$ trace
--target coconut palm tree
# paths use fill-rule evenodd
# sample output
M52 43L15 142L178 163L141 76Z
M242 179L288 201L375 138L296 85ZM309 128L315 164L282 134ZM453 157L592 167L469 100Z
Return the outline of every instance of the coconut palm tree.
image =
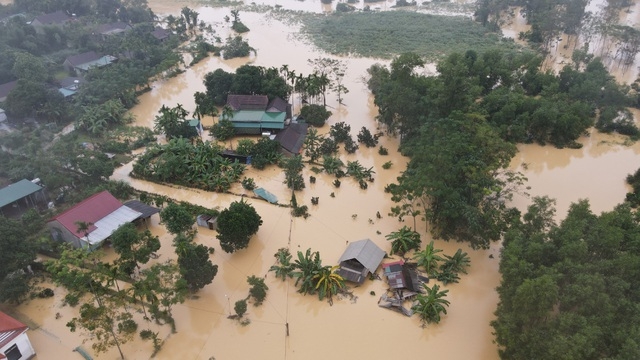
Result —
M390 254L392 255L397 253L398 255L403 256L407 252L411 250L415 250L419 249L421 243L420 234L413 230L407 226L402 226L404 227L399 230L386 235L386 239L392 242L392 248Z
M438 255L443 250L434 248L434 241L431 241L425 248L425 249L416 253L413 258L416 260L417 264L423 268L427 274L431 276L435 276L437 272L438 268L439 262L445 259Z
M332 296L338 293L345 285L343 277L336 273L339 266L326 266L321 268L317 274L313 278L316 283L315 289L318 293L319 300L322 300L326 297L331 305L332 303Z
M428 323L440 323L442 313L447 314L446 306L447 308L450 303L448 300L444 299L449 291L447 290L440 291L440 286L435 283L431 289L426 284L422 284L426 292L425 294L417 294L416 301L412 307L412 310L420 316L424 326Z

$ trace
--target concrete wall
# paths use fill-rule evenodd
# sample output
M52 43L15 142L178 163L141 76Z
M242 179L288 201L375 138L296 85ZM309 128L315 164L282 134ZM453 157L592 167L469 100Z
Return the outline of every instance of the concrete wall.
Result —
M61 224L57 220L53 220L46 224L49 229L52 237L56 241L63 241L69 243L76 248L87 248L88 246L87 242L83 241Z

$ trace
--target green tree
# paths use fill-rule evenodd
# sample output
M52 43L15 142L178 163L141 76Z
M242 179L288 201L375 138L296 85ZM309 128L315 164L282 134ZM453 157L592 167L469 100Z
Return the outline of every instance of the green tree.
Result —
M249 241L252 235L254 235L262 224L262 219L251 205L243 200L239 202L232 202L229 207L221 212L218 218L218 233L217 237L220 241L221 247L225 252L230 253L248 247Z
M180 272L191 291L195 292L212 282L216 275L218 270L218 266L213 264L209 258L210 248L200 244L194 244L192 235L188 236L180 233L174 240L174 242L178 256L178 264L180 268Z
M445 298L449 290L440 291L439 285L435 284L430 288L425 284L422 285L427 292L424 294L418 294L416 297L416 302L411 309L418 314L424 325L431 323L439 323L441 319L441 314L447 314L446 308L449 306L450 302Z
M310 104L302 107L300 111L300 117L304 119L307 123L316 127L321 127L325 125L326 120L333 114L321 105Z
M110 237L110 239L115 251L120 255L120 259L123 263L125 273L131 274L135 267L139 268L139 264L146 264L159 249L161 245L158 237L153 235L148 229L143 232L139 232L133 223L128 223L118 228Z
M315 288L318 293L319 300L322 300L326 297L331 305L332 303L332 297L340 292L339 291L345 287L344 278L337 273L338 266L323 266L319 271L313 278L316 283Z
M235 76L233 73L228 73L221 69L217 69L214 71L206 74L204 80L204 84L207 90L206 91L207 97L211 99L216 106L222 106L226 103L227 97L230 92Z
M265 299L267 294L268 287L265 283L263 278L259 278L253 275L248 277L247 276L247 281L251 287L249 290L249 297L254 298L254 306L260 306Z
M387 235L386 234L386 239L392 242L392 246L390 254L398 254L402 256L406 253L412 250L416 250L420 248L421 241L420 234L410 228L404 225L402 228Z
M231 139L235 134L235 128L233 124L230 120L225 118L221 118L217 123L212 126L210 135L217 140L224 142Z
M439 263L445 259L437 254L443 251L434 247L434 241L430 241L430 243L422 251L416 252L413 258L416 260L417 265L422 267L426 273L430 276L434 276L437 272L439 267Z
M189 289L187 280L181 274L179 265L171 260L165 262L154 264L150 267L141 271L140 277L133 285L134 290L133 294L138 295L144 307L144 301L150 301L151 305L150 308L152 317L158 321L162 320L167 321L171 326L174 333L175 331L175 322L172 315L172 306L184 302L188 294Z
M304 189L305 185L304 180L302 175L302 171L304 167L304 164L300 155L296 155L289 158L284 161L285 179L283 183L285 183L289 189L295 191Z
M470 260L468 254L460 249L459 248L453 256L445 255L446 261L442 264L442 268L455 273L462 273L467 274L467 269L470 265Z
M298 251L297 253L297 257L292 264L294 269L291 273L291 276L296 279L295 286L297 286L300 282L300 288L297 292L304 294L315 294L316 290L317 280L316 276L319 275L323 268L321 261L319 251L311 252L311 249L307 249L305 253Z
M169 232L173 234L177 234L185 232L192 228L195 221L194 217L185 207L171 201L160 213L161 223L165 224Z
M294 267L291 262L292 256L287 248L281 248L273 255L276 259L276 264L271 266L269 270L274 272L276 277L282 279L280 280L285 281L287 277L292 277L292 273L294 269Z

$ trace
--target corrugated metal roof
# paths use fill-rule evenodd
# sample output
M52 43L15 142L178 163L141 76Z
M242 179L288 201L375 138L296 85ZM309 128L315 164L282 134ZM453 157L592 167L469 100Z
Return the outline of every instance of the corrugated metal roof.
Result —
M141 213L141 218L147 218L161 211L158 208L151 206L138 200L131 200L127 202L124 205L132 209Z
M339 260L339 263L349 260L354 259L361 263L363 266L371 272L374 273L384 257L385 252L377 246L374 242L369 239L359 240L360 241L351 242Z
M110 236L115 231L121 226L125 224L133 221L140 217L143 214L126 206L122 205L121 207L94 223L95 230L91 231L86 238L90 245L95 245L100 243Z
M262 198L271 203L277 203L277 197L273 194L267 191L266 189L262 188L258 188L253 190L254 193L258 196Z
M42 189L42 187L28 180L23 179L0 190L0 207L3 207L25 197L34 193Z
M0 311L0 349L6 345L13 339L29 328L24 324L3 312Z
M51 220L56 220L68 230L72 233L81 238L85 235L77 230L76 222L84 222L94 224L89 226L88 233L96 229L95 223L124 205L106 190L99 193L95 194L55 217Z
M238 95L230 94L227 98L227 103L232 109L236 111L241 110L257 110L264 111L267 107L269 102L267 95Z

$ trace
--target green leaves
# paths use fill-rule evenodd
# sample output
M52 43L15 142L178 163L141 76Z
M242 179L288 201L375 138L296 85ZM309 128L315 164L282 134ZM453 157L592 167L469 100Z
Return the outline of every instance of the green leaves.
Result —
M416 232L407 226L403 226L402 228L396 231L386 235L386 239L392 242L392 246L391 250L390 255L397 254L401 256L410 251L419 249L421 243L420 234Z
M439 285L435 284L430 288L425 284L422 284L427 294L418 294L416 297L416 302L411 309L418 314L424 325L431 323L439 323L441 320L441 314L447 314L447 308L451 302L445 299L445 298L449 290L440 291Z
M262 219L251 205L243 200L239 202L234 202L226 209L221 212L218 218L218 233L217 237L220 241L221 247L225 252L230 253L248 247L249 241L252 235L254 235L262 224Z

